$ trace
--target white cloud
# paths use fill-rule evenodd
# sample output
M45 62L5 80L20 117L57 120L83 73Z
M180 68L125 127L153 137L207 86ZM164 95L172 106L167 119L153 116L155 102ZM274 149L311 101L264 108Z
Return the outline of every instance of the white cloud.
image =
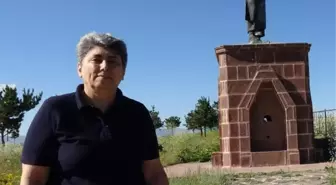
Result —
M12 88L15 88L17 86L14 84L0 84L0 90L1 90L7 86L5 85L7 85Z

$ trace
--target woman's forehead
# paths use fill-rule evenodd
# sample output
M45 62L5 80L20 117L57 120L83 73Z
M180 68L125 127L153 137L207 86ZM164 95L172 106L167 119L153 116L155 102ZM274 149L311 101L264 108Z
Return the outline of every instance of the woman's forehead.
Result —
M93 48L88 52L87 56L88 55L92 56L109 57L115 57L119 56L119 54L116 50L112 49L108 49L103 47L97 46Z

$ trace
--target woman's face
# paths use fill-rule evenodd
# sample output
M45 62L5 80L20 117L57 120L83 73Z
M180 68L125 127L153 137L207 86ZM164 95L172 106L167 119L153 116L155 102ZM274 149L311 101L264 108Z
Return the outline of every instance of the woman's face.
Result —
M97 91L103 91L112 92L116 90L124 76L125 70L122 61L121 56L117 54L114 50L109 50L102 47L96 46L89 51L82 61L78 63L78 72L79 76L83 79L84 84L90 86L93 90Z

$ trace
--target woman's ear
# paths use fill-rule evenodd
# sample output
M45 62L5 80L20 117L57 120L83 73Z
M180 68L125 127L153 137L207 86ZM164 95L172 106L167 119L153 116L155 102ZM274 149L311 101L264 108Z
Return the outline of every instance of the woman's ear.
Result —
M82 67L81 62L78 62L77 65L77 72L79 77L82 78Z

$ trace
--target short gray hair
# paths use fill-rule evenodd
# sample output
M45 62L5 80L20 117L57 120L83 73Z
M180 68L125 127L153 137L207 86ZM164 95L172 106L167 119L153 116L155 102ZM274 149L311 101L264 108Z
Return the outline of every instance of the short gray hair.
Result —
M115 50L121 56L124 68L126 68L128 55L127 52L127 48L125 42L119 39L114 37L109 33L101 33L91 32L81 37L77 45L76 49L78 61L81 62L83 59L92 48L96 46L105 47L103 48L111 49Z

